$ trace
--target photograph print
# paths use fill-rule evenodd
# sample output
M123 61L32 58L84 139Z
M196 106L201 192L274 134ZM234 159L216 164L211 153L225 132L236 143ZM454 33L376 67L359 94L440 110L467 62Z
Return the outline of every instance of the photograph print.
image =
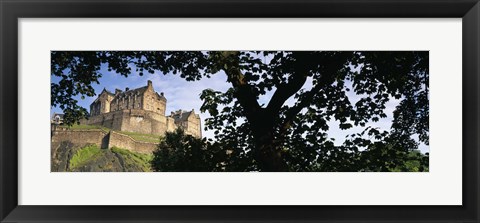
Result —
M51 51L51 163L51 172L429 172L429 51Z

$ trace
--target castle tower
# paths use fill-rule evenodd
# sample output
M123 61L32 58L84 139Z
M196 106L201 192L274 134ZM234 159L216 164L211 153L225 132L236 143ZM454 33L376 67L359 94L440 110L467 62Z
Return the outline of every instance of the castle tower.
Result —
M114 98L114 94L108 91L104 88L97 98L90 106L90 115L93 116L101 114L110 112L111 110L111 102Z
M182 128L185 132L186 134L194 136L200 138L202 137L201 130L201 120L199 114L195 114L195 111L192 109L191 111L187 111L179 110L171 113L171 117L175 120L175 125L178 127Z
M164 93L158 94L158 93L154 91L152 83L150 80L147 80L147 85L143 94L143 109L148 111L152 111L160 114L165 115L167 101L163 94Z

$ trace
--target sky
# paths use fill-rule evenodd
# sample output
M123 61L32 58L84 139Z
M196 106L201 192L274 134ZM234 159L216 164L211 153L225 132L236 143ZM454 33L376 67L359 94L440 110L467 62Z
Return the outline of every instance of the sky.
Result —
M100 84L93 84L96 93L98 94L105 88L111 92L114 92L116 88L123 90L127 87L131 89L142 87L147 85L147 81L151 80L155 91L159 93L162 92L167 99L166 116L172 112L180 109L188 111L194 109L196 113L200 115L202 123L202 136L214 139L214 134L212 130L204 130L203 127L206 118L210 117L208 113L201 113L200 108L202 104L200 97L201 92L205 89L210 88L216 91L225 91L231 86L227 81L225 73L220 73L213 75L209 78L203 78L199 81L189 82L177 75L168 74L164 75L158 71L153 74L146 73L142 77L132 68L132 74L127 78L107 69L107 65L102 65L100 72L103 76L99 80ZM339 121L329 121L330 128L328 132L330 138L335 138L335 145L341 145L347 135L358 133L364 130L364 127L354 127L347 130L339 130ZM388 116L379 120L381 121L367 123L367 126L377 127L381 130L389 130L393 117L393 111L400 101L393 98L387 103L385 112ZM96 97L74 98L79 101L79 105L89 110L89 105L97 98ZM262 96L258 99L260 104L268 104L269 101L275 89ZM350 91L347 95L353 104L362 97ZM303 88L307 90L312 87L311 79L308 79ZM424 153L429 151L429 146L421 144L419 148ZM54 113L62 113L61 109L55 107L51 109L51 115ZM295 101L292 96L285 104L289 105L293 105ZM59 82L59 77L52 76L52 82ZM346 85L350 84L346 82Z

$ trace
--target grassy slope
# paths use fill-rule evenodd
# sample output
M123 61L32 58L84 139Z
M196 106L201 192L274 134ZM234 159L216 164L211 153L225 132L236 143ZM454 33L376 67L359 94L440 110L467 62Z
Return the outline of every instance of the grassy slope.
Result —
M108 155L112 153L121 156L122 161L116 160L112 162L121 163L126 171L130 171L151 172L150 162L153 156L149 154L142 154L129 151L124 149L118 148L112 148L111 150L101 149L98 146L92 145L78 149L75 153L70 160L70 164L69 171L83 171L80 169L86 165L93 165L91 164L100 165L98 168L105 171L119 171L117 170L111 169L111 163L97 162L107 157L110 159L113 157Z
M113 151L111 152L118 154L122 156L125 162L124 165L128 167L133 165L139 167L145 172L152 172L150 163L153 158L153 154L142 154L133 152L123 149L115 147L114 147L110 149Z
M95 145L91 145L80 149L74 154L70 160L70 167L71 169L75 169L98 157L102 155L103 151L97 146Z
M110 129L102 126L88 125L71 125L73 126L68 126L69 129L75 130L79 130L94 129L101 129L108 132L109 130L110 132Z
M148 142L157 143L161 140L161 137L159 136L148 134L144 134L132 132L123 132L123 131L119 133L121 133L129 136L138 141Z

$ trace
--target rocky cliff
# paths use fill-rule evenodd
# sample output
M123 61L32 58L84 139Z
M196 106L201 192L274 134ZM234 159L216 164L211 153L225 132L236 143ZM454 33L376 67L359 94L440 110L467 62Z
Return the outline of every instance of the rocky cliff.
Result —
M51 171L54 172L146 172L151 171L149 162L150 158L148 155L136 153L126 150L118 148L102 149L95 145L91 145L79 146L69 141L63 141L56 143L52 143L52 150Z

